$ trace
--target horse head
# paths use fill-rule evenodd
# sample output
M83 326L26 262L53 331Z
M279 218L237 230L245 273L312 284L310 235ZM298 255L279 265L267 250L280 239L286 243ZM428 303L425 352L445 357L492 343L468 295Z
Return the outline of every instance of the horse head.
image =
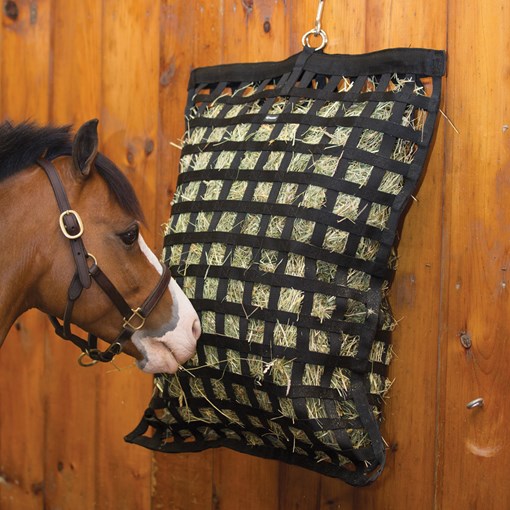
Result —
M37 308L50 315L60 335L75 341L90 358L107 361L123 349L136 357L138 366L146 372L174 372L193 355L200 332L198 316L189 301L146 244L140 232L143 215L134 191L126 178L112 162L98 152L97 119L84 124L78 131L72 145L66 128L38 128L29 124L0 126L0 207L5 213L3 223L11 234L4 238L5 247L11 249L11 262L7 262L3 249L4 284L0 296L0 304L9 310L0 329L1 341L18 315L30 308ZM113 344L105 356L89 343L97 337ZM70 331L70 322L90 333L88 344Z

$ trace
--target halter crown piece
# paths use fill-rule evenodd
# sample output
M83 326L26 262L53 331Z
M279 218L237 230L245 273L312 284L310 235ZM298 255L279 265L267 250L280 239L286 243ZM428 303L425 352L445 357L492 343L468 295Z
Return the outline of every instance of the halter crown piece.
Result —
M54 316L48 316L58 336L75 344L82 352L78 359L80 366L91 366L99 362L111 362L114 357L122 352L124 345L131 337L134 332L142 328L146 320L161 298L168 287L170 279L170 272L167 267L162 265L163 270L159 282L141 306L137 308L131 308L111 281L100 268L95 257L86 251L82 237L84 230L84 226L79 214L71 208L61 180L53 164L45 159L41 159L36 162L45 172L52 186L60 212L59 223L62 234L69 240L75 264L76 269L68 289L68 297L62 323ZM106 350L102 351L98 348L98 337L90 332L86 340L71 332L72 313L75 303L81 295L83 290L91 287L93 279L108 297L123 317L123 326L116 338Z

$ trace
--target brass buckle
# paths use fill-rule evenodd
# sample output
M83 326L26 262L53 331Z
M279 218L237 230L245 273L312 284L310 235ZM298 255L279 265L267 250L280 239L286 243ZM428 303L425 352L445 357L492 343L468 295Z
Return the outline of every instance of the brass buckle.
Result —
M83 352L79 355L78 360L78 364L83 367L89 367L93 366L98 363L98 360L91 359L88 351L87 352ZM90 361L84 361L84 357L89 357Z
M133 312L131 316L127 319L125 317L124 320L123 327L126 329L130 329L134 331L138 331L139 330L144 326L146 318L139 312L141 312L141 308L139 307L135 309L130 310ZM140 320L140 324L134 325L130 322L135 319L136 319Z
M61 230L65 237L71 240L77 239L83 235L84 229L83 223L80 216L76 211L72 210L64 210L60 215L59 219L59 223ZM69 214L73 214L79 226L79 232L73 235L68 233L65 226L64 221L64 216Z

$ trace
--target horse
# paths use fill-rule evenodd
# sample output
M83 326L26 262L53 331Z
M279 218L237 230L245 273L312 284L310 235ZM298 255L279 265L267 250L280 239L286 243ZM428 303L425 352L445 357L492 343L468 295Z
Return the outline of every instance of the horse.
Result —
M198 316L190 302L145 242L140 232L144 217L134 190L127 178L114 163L98 151L97 118L81 125L73 138L70 126L42 126L29 122L14 124L7 121L0 124L0 206L3 234L0 252L0 306L3 312L0 321L0 347L17 318L28 309L37 308L48 315L58 335L76 344L81 349L80 362L84 366L111 361L121 350L135 357L139 369L151 373L175 373L183 363L193 356L201 331ZM88 333L87 340L72 332L72 324ZM98 337L110 346L103 352L98 347Z

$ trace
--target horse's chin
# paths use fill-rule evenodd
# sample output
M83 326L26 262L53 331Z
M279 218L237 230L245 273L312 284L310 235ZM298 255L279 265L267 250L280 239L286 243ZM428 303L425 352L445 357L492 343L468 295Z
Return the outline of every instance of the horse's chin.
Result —
M195 351L195 346L192 342L188 346L186 342L175 342L175 338L171 338L172 342L170 344L169 332L162 337L157 338L144 336L142 332L136 332L132 338L132 342L144 358L137 360L137 367L147 373L175 373L183 363L192 357Z

